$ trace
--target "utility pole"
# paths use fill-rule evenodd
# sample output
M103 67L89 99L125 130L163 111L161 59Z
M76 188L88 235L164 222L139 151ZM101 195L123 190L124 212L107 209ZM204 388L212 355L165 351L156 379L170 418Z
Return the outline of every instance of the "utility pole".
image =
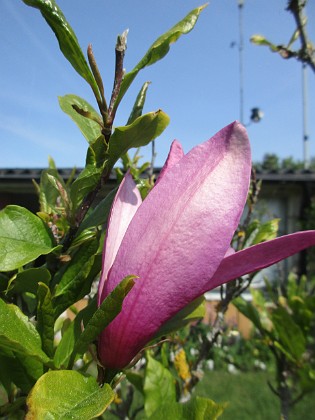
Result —
M240 90L240 121L243 125L244 123L244 84L243 63L243 52L244 48L243 31L243 12L244 0L238 0L239 16L239 68Z
M304 162L304 169L309 169L310 165L309 139L308 130L308 108L307 85L307 64L303 62L302 67L302 91L303 113L303 140Z

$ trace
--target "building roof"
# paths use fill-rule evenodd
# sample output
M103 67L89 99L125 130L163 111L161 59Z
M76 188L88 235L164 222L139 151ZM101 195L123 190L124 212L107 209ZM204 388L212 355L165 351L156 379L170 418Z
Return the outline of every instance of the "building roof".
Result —
M260 169L256 171L257 178L264 181L283 182L309 182L315 181L315 170L288 170L268 171ZM18 181L17 182L29 181L33 179L38 180L40 179L40 175L44 168L0 168L0 182ZM73 169L71 168L58 168L58 171L64 179L68 179L72 173ZM110 179L115 180L117 176L113 170ZM78 175L82 170L82 168L76 168L75 175ZM153 171L156 175L160 172L161 168L157 168Z

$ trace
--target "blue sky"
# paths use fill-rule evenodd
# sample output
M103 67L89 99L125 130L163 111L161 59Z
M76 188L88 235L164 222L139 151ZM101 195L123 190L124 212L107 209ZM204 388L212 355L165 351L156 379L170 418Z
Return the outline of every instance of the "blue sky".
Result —
M84 166L87 143L73 122L59 108L57 97L70 93L77 94L96 106L88 86L72 68L60 52L55 37L38 11L25 5L21 0L0 0L0 48L2 60L0 84L0 167L45 167L49 156L53 157L59 167ZM163 60L139 73L117 114L116 125L124 125L138 90L145 81L151 81L144 112L162 109L169 114L172 122L156 143L157 153L156 165L162 165L173 138L181 141L186 151L210 137L222 127L240 117L239 94L239 63L238 46L232 48L230 44L239 40L237 0L212 0L200 17L194 31L180 38ZM261 160L265 153L275 153L281 157L292 156L297 159L303 159L302 124L302 80L301 65L293 60L285 61L265 48L252 45L249 41L251 35L258 33L279 44L287 42L295 28L292 16L285 9L287 0L245 0L243 12L244 52L244 123L249 122L251 108L260 107L265 114L262 122L248 126L254 161ZM104 81L107 98L112 90L114 66L114 45L118 34L129 27L128 44L125 65L127 72L132 69L155 39L181 19L192 9L202 4L196 0L89 0L59 0L58 3L76 33L83 51L91 42ZM315 74L308 70L308 127L311 156L315 156ZM309 0L308 10L310 38L315 42L315 1ZM150 147L141 152L150 161Z

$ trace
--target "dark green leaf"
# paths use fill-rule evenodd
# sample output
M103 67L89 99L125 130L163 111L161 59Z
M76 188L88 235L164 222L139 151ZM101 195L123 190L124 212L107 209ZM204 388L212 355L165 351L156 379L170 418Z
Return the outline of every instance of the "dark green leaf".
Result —
M80 174L71 186L71 200L73 204L73 208L75 211L85 196L95 188L99 181L102 173L102 168L98 168L91 165L88 165Z
M26 373L22 366L19 362L15 357L8 357L0 355L0 363L1 367L0 372L0 382L4 384L7 388L7 392L10 393L11 391L11 382L13 383L25 393L28 393L31 389L35 382L31 380L31 379Z
M183 19L156 40L151 46L145 55L134 68L131 72L127 73L124 78L121 87L120 92L115 104L115 108L117 108L121 100L140 70L148 66L153 64L164 57L168 53L171 44L177 41L180 36L189 33L194 27L202 10L207 6L205 5L193 10Z
M82 320L85 326L96 310L96 300L93 300L88 306L79 312L63 334L62 338L56 349L54 360L54 365L58 368L67 368L69 363L70 357L73 352L75 342L77 341L82 332Z
M100 270L101 266L98 260L98 268L95 273L93 269L96 254L98 247L98 238L95 239L82 246L74 255L71 260L57 276L54 280L58 282L55 292L54 299L55 315L59 316L64 310L84 296L84 294L88 293L92 282L96 275Z
M12 382L25 393L29 392L35 383L38 378L43 374L43 366L38 360L19 354L17 354L10 357L0 355L0 382L4 384L8 381L9 383ZM8 390L11 392L11 389Z
M22 207L11 205L0 211L0 271L10 271L18 268L34 260L40 256L50 253L55 250L52 237L48 230L40 218L36 216L26 209Z
M7 350L33 357L44 363L49 363L49 358L42 350L40 337L35 327L21 311L18 307L12 304L7 304L0 298L0 347L1 347Z
M110 192L88 215L83 221L79 229L79 233L86 229L93 227L97 227L97 226L105 224L107 221L110 210L118 188L116 188Z
M43 349L49 357L53 357L54 345L54 309L52 303L51 293L49 287L45 284L40 282L38 286L37 296L38 300L37 315L37 330L39 331L42 341L42 345Z
M55 34L59 43L60 49L66 58L77 72L82 77L88 82L97 98L100 99L100 96L97 84L81 49L77 38L73 30L67 21L61 10L58 6L55 0L51 0L47 1L43 0L23 0L26 5L39 9L42 15Z
M26 416L26 420L33 420L60 419L87 420L92 419L101 415L112 401L114 397L114 393L107 383L103 387L99 387L94 377L86 377L76 371L60 370L62 371L52 371L48 372L39 379L32 390L27 400L28 412Z
M165 129L169 123L169 117L163 111L159 110L160 111L149 113L137 118L132 124L121 127L116 127L114 132L110 138L108 151L109 157L109 167L113 167L120 157L124 155L130 148L145 146L161 134Z
M144 383L144 395L145 399L144 406L147 417L150 417L160 406L169 402L176 402L176 391L175 380L173 376L168 369L167 369L159 362L154 359L147 353L147 362L145 378Z
M107 146L103 135L102 135L98 137L94 140L94 141L90 143L90 147L88 148L86 160L86 166L91 166L99 168L103 168L108 157L107 154Z
M94 116L94 118L100 119L99 115L91 105L86 101L78 96L71 94L69 94L59 98L59 103L61 108L76 124L88 142L91 143L101 135L101 128L99 124L91 119L85 117L79 114L73 107L73 105L88 112Z
M294 359L299 360L305 351L306 349L306 341L300 326L295 323L292 316L288 312L284 307L278 307L272 312L271 317L275 330L277 331L279 344L290 354L292 355Z
M162 326L157 332L154 337L154 339L167 335L180 329L187 325L191 322L199 320L204 318L205 314L205 298L202 296L192 302L180 311L172 318L164 324Z
M136 370L127 370L124 372L128 380L139 392L143 394L144 378L143 374L140 373L135 371Z
M70 366L73 362L76 354L83 354L91 343L95 341L100 334L119 313L121 312L123 301L133 286L135 276L128 276L121 281L118 285L106 298L101 304L92 317L86 326L75 345L70 364Z
M240 312L253 323L256 328L260 331L264 330L262 325L260 319L259 313L252 303L250 302L244 301L246 300L241 297L239 297L233 300L233 304L238 310Z
M10 296L13 294L18 294L27 292L35 294L37 293L38 285L39 281L48 285L51 278L50 272L46 268L40 267L42 268L32 268L19 272L13 277L10 280L7 290L7 295Z

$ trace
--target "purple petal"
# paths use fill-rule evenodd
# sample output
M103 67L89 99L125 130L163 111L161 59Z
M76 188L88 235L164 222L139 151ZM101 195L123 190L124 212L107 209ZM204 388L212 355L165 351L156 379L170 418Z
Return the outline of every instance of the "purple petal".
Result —
M168 155L167 159L163 167L160 172L159 176L155 184L156 185L157 185L169 169L172 167L181 160L184 155L184 153L181 144L176 140L174 140L171 145L170 151Z
M269 241L258 244L237 252L224 258L216 272L204 290L205 292L231 280L233 280L244 275L261 269L269 266L297 253L304 249L315 245L315 231L305 231L283 236Z
M103 252L102 272L98 289L98 306L104 298L102 295L102 291L110 269L113 263L126 231L134 215L142 201L140 194L132 177L128 171L118 189L118 190L111 208L108 224Z
M107 294L126 276L132 274L139 276L135 286L124 301L123 310L101 335L99 349L100 358L106 366L119 368L127 365L165 321L202 293L209 278L214 274L227 251L243 210L248 192L251 165L249 144L245 129L238 123L233 123L222 130L208 141L196 147L168 170L137 211L127 230L104 288Z

